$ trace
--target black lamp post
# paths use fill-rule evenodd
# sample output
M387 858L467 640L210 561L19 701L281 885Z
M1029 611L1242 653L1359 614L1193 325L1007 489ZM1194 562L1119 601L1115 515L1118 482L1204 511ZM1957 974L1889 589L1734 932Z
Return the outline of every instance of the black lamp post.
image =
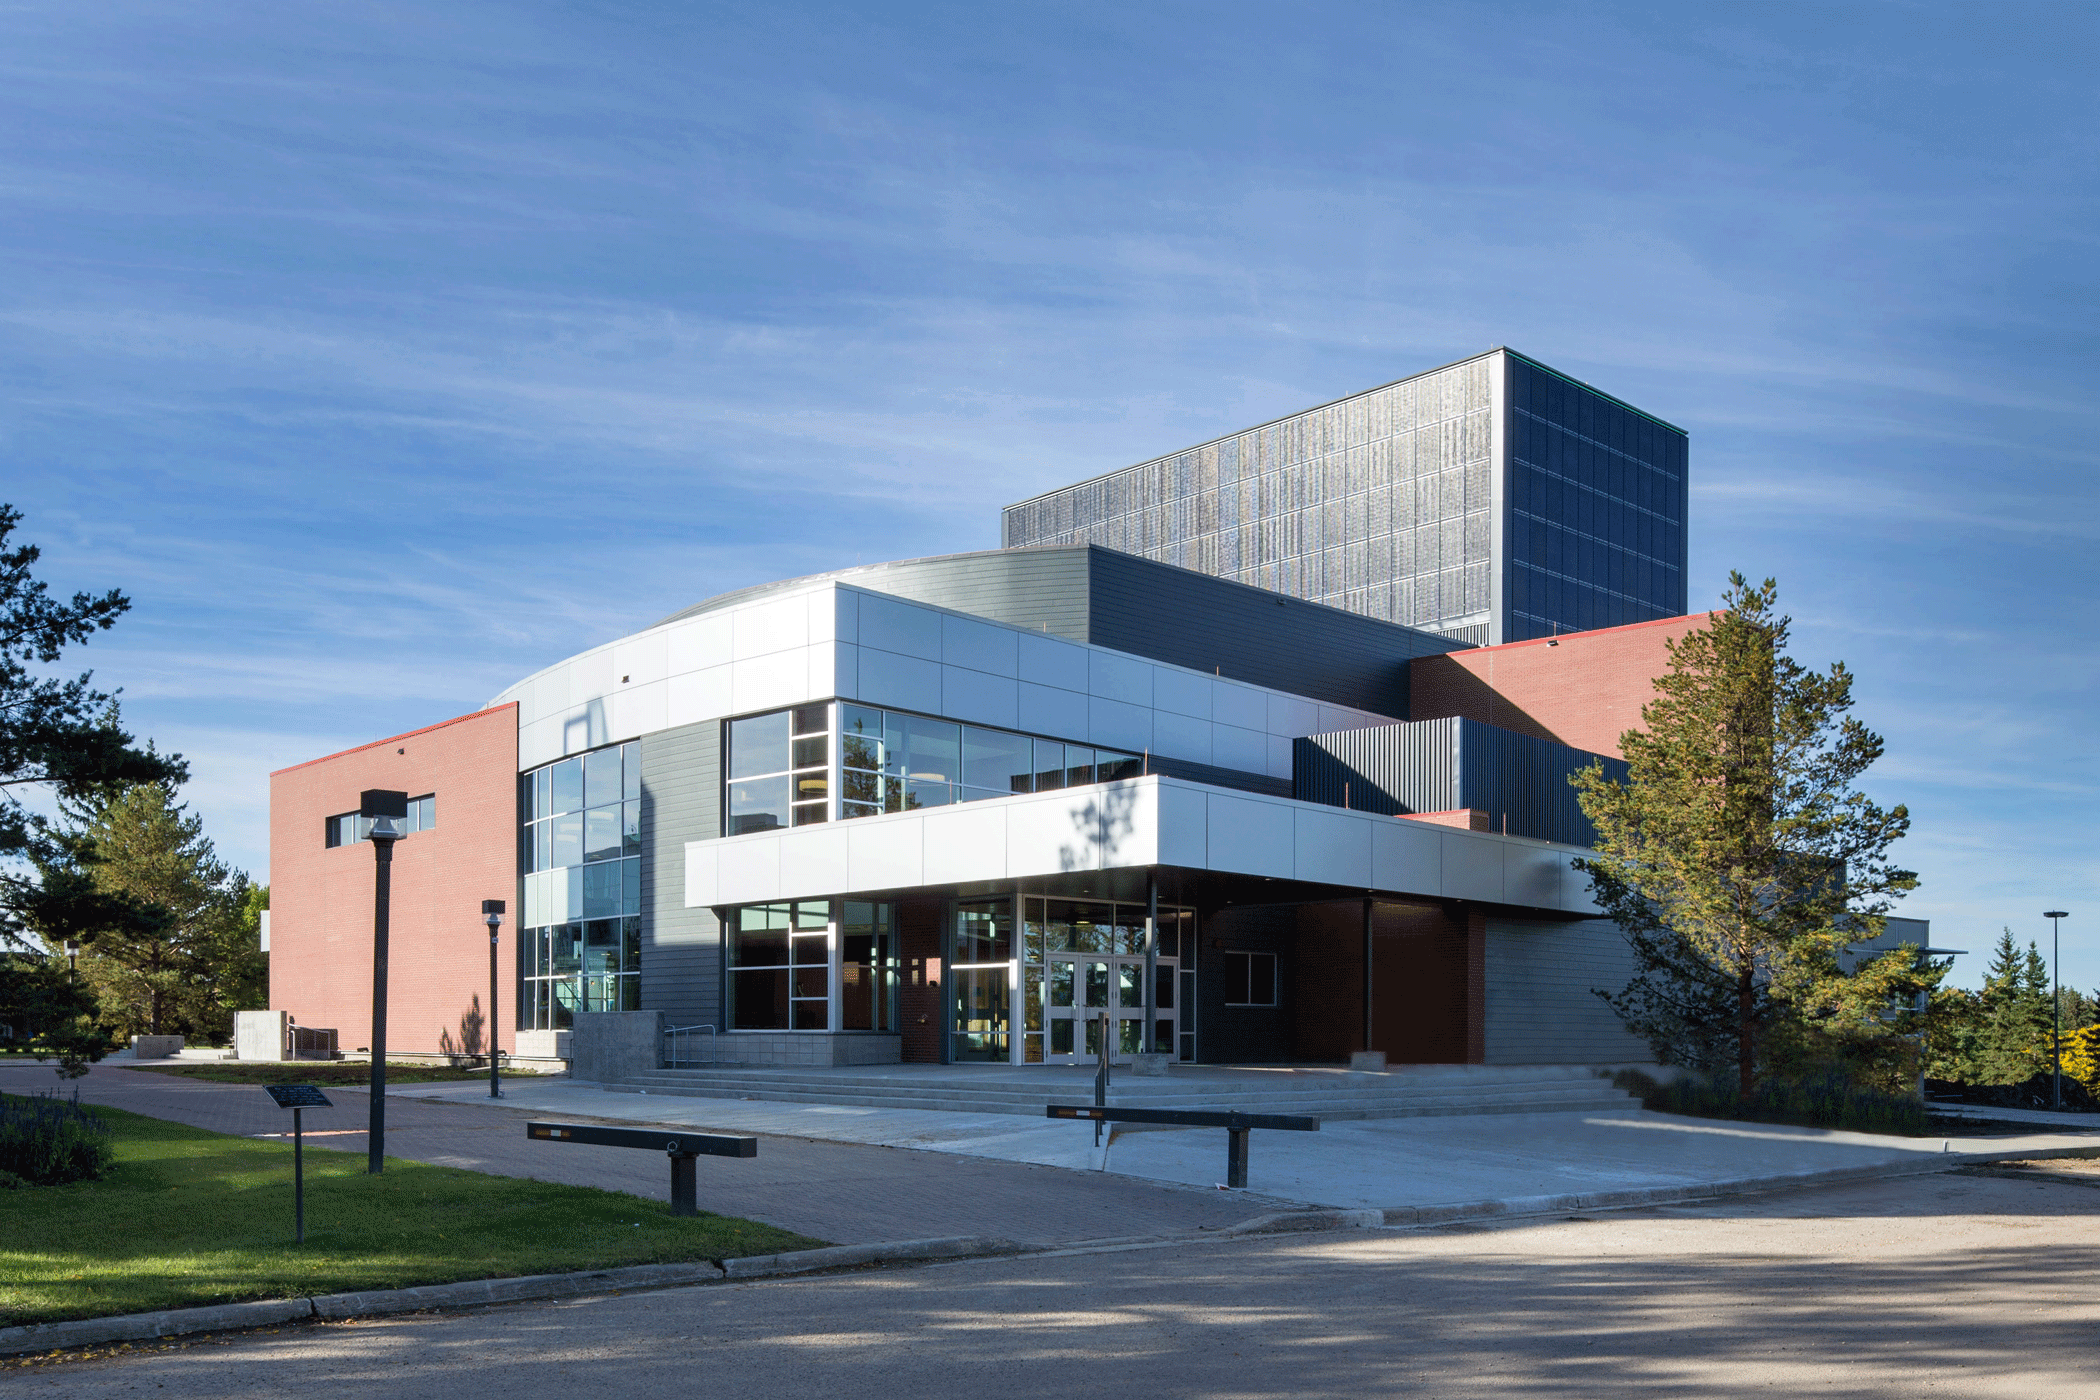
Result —
M2045 911L2044 916L2052 920L2052 1020L2053 1042L2052 1081L2052 1106L2058 1109L2062 1107L2061 1084L2061 996L2059 958L2060 950L2059 920L2069 916L2067 911Z
M77 959L81 944L79 940L69 938L64 941L63 945L68 961L69 978L77 980Z
M483 920L489 931L489 996L485 1032L488 1046L490 1081L489 1094L492 1099L501 1097L499 1076L497 1028L498 996L498 952L500 929L505 909L505 900L484 900L482 904Z
M406 793L397 791L367 790L361 794L360 815L373 820L368 836L375 853L374 951L368 1142L368 1174L383 1172L385 1109L385 1070L390 908L391 861L394 844L402 834L394 823L406 817Z

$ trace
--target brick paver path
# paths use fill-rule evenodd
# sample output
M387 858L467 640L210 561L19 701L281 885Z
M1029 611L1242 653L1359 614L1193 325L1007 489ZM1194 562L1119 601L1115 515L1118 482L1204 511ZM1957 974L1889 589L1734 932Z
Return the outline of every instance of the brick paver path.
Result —
M988 1235L1038 1243L1168 1234L1231 1225L1269 1209L1260 1200L1118 1176L934 1152L767 1136L754 1159L699 1158L698 1185L702 1209L770 1223L839 1244L960 1235ZM628 1149L553 1144L525 1139L526 1112L389 1096L386 1145L389 1156L532 1179L601 1187L668 1201L669 1169L661 1154ZM290 1131L290 1113L276 1108L262 1087L207 1083L150 1071L98 1066L77 1083L83 1100L221 1132L247 1136ZM364 1154L369 1100L364 1092L327 1087L335 1108L304 1113L308 1145ZM15 1094L61 1087L49 1065L0 1066L0 1088Z

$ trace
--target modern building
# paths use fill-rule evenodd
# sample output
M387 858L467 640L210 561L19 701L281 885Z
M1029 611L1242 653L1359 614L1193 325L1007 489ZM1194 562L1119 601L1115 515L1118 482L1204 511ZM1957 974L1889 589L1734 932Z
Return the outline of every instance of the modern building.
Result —
M1590 989L1624 982L1624 946L1570 866L1586 833L1565 797L1565 776L1605 734L1661 667L1662 642L1699 624L1691 618L1487 649L1089 546L977 553L861 568L727 594L521 680L483 710L273 776L273 1007L355 1049L368 1043L371 861L355 809L368 787L410 793L415 815L394 859L391 1046L428 1054L467 1043L486 1015L484 898L508 898L497 1038L513 1054L552 1059L577 1016L608 1009L660 1012L665 1027L712 1026L715 1059L733 1063L1076 1062L1108 1012L1119 1051L1150 1047L1200 1061L1338 1060L1367 1047L1404 1061L1619 1062L1644 1056Z
M1090 543L1480 645L1680 616L1686 609L1688 439L1684 430L1513 351L1499 349L1021 502L1003 513L1007 546Z
M483 899L506 899L494 1035L513 1054L556 1059L580 1017L635 1010L667 1032L705 1033L714 1060L734 1064L1074 1063L1098 1044L1204 1062L1340 1061L1368 1049L1397 1061L1595 1064L1647 1058L1592 989L1624 985L1628 953L1573 866L1590 837L1566 778L1593 761L1609 765L1666 663L1665 642L1702 624L1684 611L1684 433L1509 351L1498 351L1009 509L1004 549L851 568L723 594L522 679L477 712L273 774L273 1007L355 1049L369 1043L372 868L358 794L375 787L409 795L412 827L394 855L390 1049L434 1054L476 1045L490 1022Z

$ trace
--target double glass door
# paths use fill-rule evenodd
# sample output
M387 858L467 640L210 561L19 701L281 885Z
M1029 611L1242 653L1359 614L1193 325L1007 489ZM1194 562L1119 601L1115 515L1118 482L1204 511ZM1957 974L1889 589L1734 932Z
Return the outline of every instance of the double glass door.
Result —
M1173 1053L1178 1045L1175 998L1177 959L1165 957L1157 959L1153 1034L1148 1047L1145 1032L1144 958L1140 955L1049 953L1044 967L1042 1016L1047 1034L1046 1062L1073 1064L1091 1062L1099 1056L1103 1014L1108 1015L1112 1053L1119 1057L1148 1050Z

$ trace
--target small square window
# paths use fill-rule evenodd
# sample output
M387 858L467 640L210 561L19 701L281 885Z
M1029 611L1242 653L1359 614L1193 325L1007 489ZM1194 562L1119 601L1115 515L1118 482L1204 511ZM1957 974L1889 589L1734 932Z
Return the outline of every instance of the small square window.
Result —
M1230 951L1222 954L1221 959L1225 982L1226 1004L1233 1006L1276 1007L1278 986L1276 954L1260 952Z

